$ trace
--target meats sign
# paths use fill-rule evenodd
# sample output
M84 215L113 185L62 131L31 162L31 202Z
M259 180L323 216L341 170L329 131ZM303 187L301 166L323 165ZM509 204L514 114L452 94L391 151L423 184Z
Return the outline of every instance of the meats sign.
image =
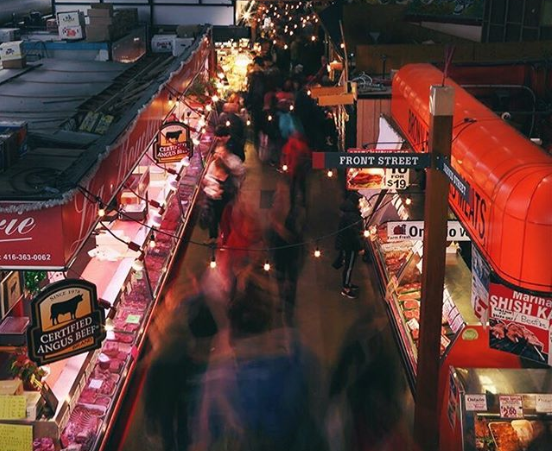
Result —
M516 354L529 359L552 365L551 345L552 339L551 321L552 317L552 298L529 295L512 289L500 284L490 283L489 296L490 310L489 315L490 335L490 347L496 349Z
M32 316L32 322L27 332L29 358L40 365L46 364L67 358L71 356L99 348L106 335L105 326L105 312L97 303L96 285L84 280L68 279L49 285L31 302Z

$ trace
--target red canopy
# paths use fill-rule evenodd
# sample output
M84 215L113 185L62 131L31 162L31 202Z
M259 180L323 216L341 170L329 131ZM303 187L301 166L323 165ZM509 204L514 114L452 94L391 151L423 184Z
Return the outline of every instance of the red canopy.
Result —
M473 201L471 206L462 199L455 189L451 187L449 198L450 205L465 226L493 269L503 280L523 289L547 293L552 292L552 157L525 137L452 81L447 79L446 84L455 87L455 103L453 129L452 165L470 185L473 193ZM429 119L429 102L430 86L442 84L443 73L429 64L405 65L393 79L392 115L416 151L426 151Z

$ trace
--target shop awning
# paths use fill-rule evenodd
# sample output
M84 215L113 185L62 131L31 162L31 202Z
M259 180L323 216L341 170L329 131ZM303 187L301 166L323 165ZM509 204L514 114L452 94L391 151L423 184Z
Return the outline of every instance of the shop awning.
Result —
M473 201L471 206L463 200L453 187L449 195L449 203L497 275L506 282L523 289L545 293L552 293L552 166L552 158L451 80L447 79L445 84L456 87L453 129L452 165L470 185L473 193ZM429 97L431 85L440 85L443 80L443 73L429 64L406 65L398 72L393 81L392 116L417 151L426 151L429 119Z

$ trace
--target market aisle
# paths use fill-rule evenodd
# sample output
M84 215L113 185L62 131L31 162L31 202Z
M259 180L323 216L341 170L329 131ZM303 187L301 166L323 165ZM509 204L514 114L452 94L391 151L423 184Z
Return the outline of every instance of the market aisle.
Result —
M310 407L311 414L318 419L321 429L326 431L331 451L341 451L406 449L413 405L387 315L370 265L358 260L352 280L361 287L359 299L351 300L340 295L341 272L332 268L334 237L318 242L323 255L318 259L311 257L315 246L305 248L305 262L298 284L296 315L296 328L301 345L311 353L311 367L306 369L307 379L317 382L310 387L315 390ZM319 172L311 174L307 218L306 240L335 232L339 219L339 207L342 197L341 182ZM197 292L199 279L208 268L210 250L203 247L191 244L180 250L180 256L165 294L165 304L170 308ZM242 190L249 203L258 209L258 216L266 225L272 194L282 175L273 169L260 164L253 149L249 146L246 163L247 178ZM162 450L161 442L147 435L143 406L144 394L140 387L136 397L137 401L129 417L124 419L128 434L120 449L130 451L141 449ZM208 234L196 226L190 239L196 242L203 242ZM155 326L150 333L150 340L157 341ZM142 375L150 369L145 366L148 359L143 358ZM160 325L164 323L162 308L157 316ZM174 374L177 388L181 382L181 374ZM210 350L207 346L202 352L206 361Z

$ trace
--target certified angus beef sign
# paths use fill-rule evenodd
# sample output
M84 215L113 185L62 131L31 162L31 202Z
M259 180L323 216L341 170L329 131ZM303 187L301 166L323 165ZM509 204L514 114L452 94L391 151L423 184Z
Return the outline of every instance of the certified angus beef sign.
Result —
M106 335L105 328L105 310L99 306L97 301L96 286L88 281L75 279L67 279L52 284L45 288L31 303L32 315L32 322L27 332L29 358L40 365L64 359L71 356L99 348Z
M178 162L187 156L192 157L192 145L189 126L180 122L166 122L161 128L159 132L157 142L154 148L154 159L159 163Z

